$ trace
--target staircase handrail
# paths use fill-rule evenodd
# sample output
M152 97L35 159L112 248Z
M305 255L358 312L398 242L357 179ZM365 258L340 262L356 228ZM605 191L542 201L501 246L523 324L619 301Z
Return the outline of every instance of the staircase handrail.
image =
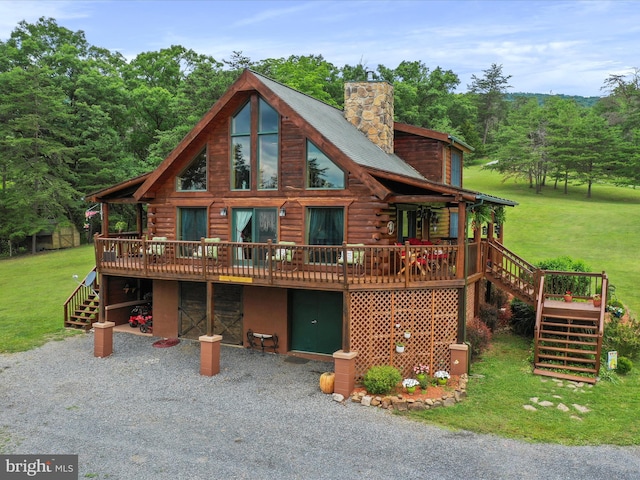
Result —
M508 273L508 275L513 276L513 270L526 274L525 276L521 275L517 275L518 281L524 285L514 284L510 287L515 288L519 291L526 297L530 297L529 290L535 291L540 273L539 269L516 254L507 248L502 244L498 242L489 240L487 243L489 248L487 253L488 257L486 261L499 264L501 269ZM507 265L503 267L504 260L507 260ZM510 268L509 264L513 265L516 268ZM535 303L535 297L532 302Z
M538 344L540 331L542 320L543 315L544 293L544 279L545 281L544 273L540 272L538 275L537 287L536 296L536 310L535 308L536 316L534 330L534 343L535 347L534 354L534 364L537 364L539 361L539 356Z
M94 292L97 286L97 275L95 275L96 267L94 267L85 277L81 283L80 281L74 290L64 303L64 320L65 324L70 318L70 313L68 312L75 310L75 307L88 298L88 292ZM94 272L94 279L90 286L86 285L87 278ZM70 310L69 305L73 303L74 306Z

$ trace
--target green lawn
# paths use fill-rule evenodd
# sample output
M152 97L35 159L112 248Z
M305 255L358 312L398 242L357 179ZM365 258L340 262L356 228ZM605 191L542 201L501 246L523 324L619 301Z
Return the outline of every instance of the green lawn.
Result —
M566 381L561 386L551 378L533 375L530 359L530 341L510 335L496 335L491 348L480 361L473 363L465 400L454 407L436 409L413 413L414 417L429 423L481 433L487 433L534 442L559 443L569 445L640 445L640 424L637 420L637 413L640 409L640 374L637 367L627 376L617 376L618 382L601 381L592 386L586 384L580 388L569 388ZM548 401L554 405L544 407L532 402L533 397L539 402ZM582 413L574 405L585 407L590 411ZM557 408L560 403L568 407L568 412ZM535 406L536 411L525 410L525 405Z
M76 273L81 280L95 265L93 244L81 247L4 260L0 261L0 353L23 351L42 344L50 339L63 337L74 333L63 329L63 305L78 283L71 277Z
M505 245L519 256L532 263L542 260L567 255L574 259L583 259L594 272L606 271L611 284L615 286L617 297L637 315L640 311L640 264L638 257L640 245L640 190L606 185L594 185L591 199L586 198L586 186L570 186L568 195L563 194L561 186L557 191L547 186L541 195L522 181L517 182L510 180L503 183L501 174L475 166L464 169L465 187L485 193L517 201L519 205L514 208L507 208L507 219L505 225Z

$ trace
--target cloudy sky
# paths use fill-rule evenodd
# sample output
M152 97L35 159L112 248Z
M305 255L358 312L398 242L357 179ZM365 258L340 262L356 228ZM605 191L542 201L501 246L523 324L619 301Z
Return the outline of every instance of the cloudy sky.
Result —
M374 70L379 63L393 69L402 61L422 61L430 70L438 66L454 71L461 80L459 91L465 91L473 73L479 76L493 63L503 66L503 73L512 76L510 82L513 92L559 93L588 96L601 95L603 82L611 74L627 74L640 65L640 0L606 0L529 1L523 0L346 0L338 1L308 0L260 1L238 0L159 1L97 0L0 0L0 40L6 40L20 21L35 22L42 16L54 18L59 25L74 31L83 30L90 44L121 53L130 59L139 53L180 45L221 60L230 58L232 52L239 51L254 61L298 55L320 55L336 66L363 64Z

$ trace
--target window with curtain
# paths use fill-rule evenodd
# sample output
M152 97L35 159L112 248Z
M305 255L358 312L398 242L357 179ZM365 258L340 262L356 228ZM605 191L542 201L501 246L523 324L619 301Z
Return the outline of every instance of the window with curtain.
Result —
M206 148L204 148L181 173L176 179L176 187L177 191L207 191L207 159Z
M335 208L311 207L307 209L307 236L309 245L341 245L344 238L344 208ZM309 261L313 262L330 263L336 263L335 253L320 251L313 253Z
M178 208L178 228L179 236L178 240L187 241L198 241L203 237L207 236L207 208ZM181 245L177 256L190 256L193 252L192 245Z
M309 189L345 189L345 173L336 165L316 146L311 142L307 140L306 173L307 181L305 186Z

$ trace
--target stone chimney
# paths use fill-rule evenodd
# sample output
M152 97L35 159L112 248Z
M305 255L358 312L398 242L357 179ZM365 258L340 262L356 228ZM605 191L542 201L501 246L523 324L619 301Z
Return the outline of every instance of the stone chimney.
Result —
M386 81L368 81L364 82L350 82L345 84L344 114L346 119L355 126L384 151L389 154L393 154L394 118L393 86Z

